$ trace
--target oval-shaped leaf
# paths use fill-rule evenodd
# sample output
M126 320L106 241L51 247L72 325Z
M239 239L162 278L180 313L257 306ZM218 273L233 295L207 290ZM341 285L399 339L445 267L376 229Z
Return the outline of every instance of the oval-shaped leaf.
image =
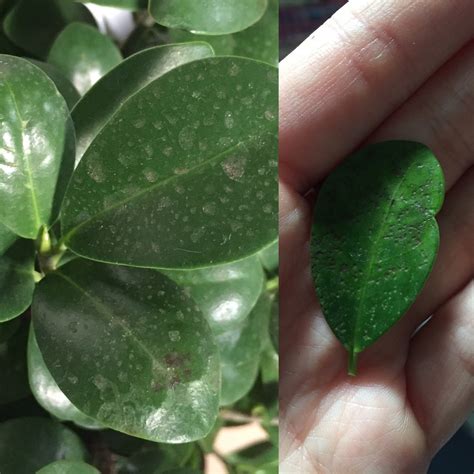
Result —
M72 84L61 71L60 71L54 66L50 64L32 59L27 59L31 62L36 66L43 70L54 83L58 90L65 100L67 104L70 111L80 98L80 95Z
M1 379L0 404L4 404L23 399L30 395L30 389L28 383L26 353L26 346L28 329L28 325L26 321L22 321L20 328L15 331L5 342L0 343L0 369ZM2 466L0 465L1 472L3 472ZM3 323L0 327L4 325L9 323Z
M66 461L62 460L49 464L38 471L37 474L100 474L100 472L94 467L88 464L78 461Z
M79 426L91 429L99 428L103 426L92 418L87 416L75 407L69 399L64 394L56 383L50 372L45 364L34 334L34 330L32 325L29 336L27 356L28 364L28 377L32 392L39 404L46 410L54 416L63 421L72 421Z
M222 374L221 398L220 405L230 405L245 395L252 387L257 376L260 363L260 354L265 341L265 334L267 330L270 308L270 300L264 292L256 305L240 328L228 330L215 335L219 350Z
M267 0L241 0L237 2L233 0L221 0L217 2L213 0L202 0L198 3L194 0L150 0L149 7L150 13L159 24L172 28L178 28L188 30L194 33L219 35L232 33L243 30L255 23L263 16L267 7Z
M371 344L391 327L406 311L421 290L429 274L436 256L439 242L439 234L435 216L442 204L444 195L444 180L441 168L431 151L417 143L399 141L382 143L366 147L349 158L328 177L321 188L316 205L311 247L313 277L324 314L332 330L350 353L350 373L355 374L356 355Z
M214 335L235 328L241 328L243 323L256 303L262 291L264 276L261 266L257 257L253 256L233 263L201 269L184 271L176 270L161 271L187 291L196 302L211 326Z
M153 82L129 99L100 132L80 162L69 187L62 218L66 244L76 253L97 260L138 266L164 268L195 268L234 261L251 255L276 239L277 185L277 102L276 69L263 63L241 58L209 58L180 66Z
M45 418L33 417L23 417L0 423L0 465L2 472L16 474L31 474L36 472L41 468L57 460L84 460L86 453L84 447L76 434L56 421Z
M41 59L46 57L57 35L71 22L78 21L96 25L93 16L85 6L69 0L20 0L4 19L4 30L11 41L28 52Z
M32 241L18 240L8 249L4 255L0 256L0 322L7 321L20 315L30 306L35 286L34 275L34 247Z
M59 203L74 160L73 148L74 144L72 131L67 105L51 80L39 69L28 61L17 57L0 55L0 115L3 119L0 124L0 132L3 138L0 147L0 221L21 237L35 239L41 227L48 224L52 218L53 210Z
M4 253L13 243L17 238L16 234L13 233L9 228L4 225L0 223L0 256L4 254Z
M211 429L217 415L219 385L220 381L218 354L209 326L195 304L175 283L156 271L112 266L81 260L77 260L48 275L38 285L33 304L33 320L36 337L46 365L60 388L78 409L112 428L141 438L166 442L183 442L201 438Z
M134 94L170 70L185 63L199 59L213 56L213 51L206 43L197 42L184 45L169 45L152 48L137 54L125 60L99 81L81 100L74 109L72 113L73 119L76 129L77 155L77 161L79 161L88 147L106 124L127 100Z
M69 79L81 95L85 94L97 81L119 63L122 59L121 53L110 38L100 33L95 27L82 23L70 23L59 35L54 42L48 55L48 63L53 64Z
M193 42L197 40L205 41L211 45L216 55L220 56L227 55L234 55L235 44L234 35L196 35L185 30L173 29L167 30L166 36L161 35L161 37L157 35L157 40L161 40L162 43L165 38L166 42L175 43L180 43ZM151 34L148 40L151 41ZM154 29L155 29L159 26L155 25Z

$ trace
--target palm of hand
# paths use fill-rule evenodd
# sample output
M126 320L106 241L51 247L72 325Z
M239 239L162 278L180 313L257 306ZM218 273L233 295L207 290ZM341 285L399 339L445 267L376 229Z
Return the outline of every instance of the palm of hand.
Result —
M382 14L372 3L364 8L363 1L348 7L281 65L281 197L280 201L281 349L281 472L352 473L423 473L436 452L474 407L473 360L474 262L474 133L472 82L474 71L473 27L463 20L464 15L474 14L474 4L462 1L456 11L444 2L419 2L409 11L399 2L389 2ZM309 274L309 231L312 210L311 199L302 197L308 187L320 182L334 165L361 142L381 139L410 139L420 141L431 147L440 161L446 178L446 202L439 216L441 247L433 273L416 302L400 322L360 357L358 377L352 378L346 374L347 354L330 331L321 313ZM434 26L445 26L452 21L459 25L455 35L445 37L451 46L433 57L423 56L423 45L428 42ZM386 19L391 15L398 18L397 36L390 37ZM433 318L413 336L415 329L433 313ZM377 99L384 94L391 94L388 106ZM302 100L303 95L309 97L313 104L311 111ZM415 75L410 69L416 59L421 65ZM408 48L409 40L421 47ZM409 29L416 23L419 27L416 33ZM348 138L349 143L342 143L341 133Z

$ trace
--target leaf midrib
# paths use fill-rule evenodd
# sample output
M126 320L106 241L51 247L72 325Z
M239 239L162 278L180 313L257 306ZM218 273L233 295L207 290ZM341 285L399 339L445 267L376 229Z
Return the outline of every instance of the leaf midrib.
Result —
M31 165L29 159L25 154L23 144L23 135L25 130L24 121L20 112L16 98L12 89L8 81L4 79L4 82L14 104L15 110L17 117L20 122L21 126L21 155L25 164L27 178L29 184L35 223L38 230L41 225L41 217L40 217L38 204L34 186L33 183L33 178L31 169Z
M187 176L200 169L206 165L213 162L214 160L218 161L223 156L232 152L245 143L240 141L228 149L226 149L219 153L188 169L188 171L184 174L174 174L142 190L102 210L93 216L74 227L62 238L63 242L67 242L78 230L107 213L122 206L127 203L157 189L162 186L164 186L175 180L179 179L183 176Z

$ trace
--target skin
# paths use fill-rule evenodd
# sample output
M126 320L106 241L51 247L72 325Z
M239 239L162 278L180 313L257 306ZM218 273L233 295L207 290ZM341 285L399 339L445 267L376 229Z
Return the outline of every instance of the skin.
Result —
M474 409L474 35L474 2L470 0L352 0L280 64L280 170L281 384L281 448L280 473L378 474L425 473L432 458ZM358 377L347 376L347 354L324 321L310 276L309 243L312 210L319 183L345 157L364 143L390 139L418 140L431 148L441 163L446 179L446 201L438 217L442 242L433 272L418 299L399 323L359 357Z

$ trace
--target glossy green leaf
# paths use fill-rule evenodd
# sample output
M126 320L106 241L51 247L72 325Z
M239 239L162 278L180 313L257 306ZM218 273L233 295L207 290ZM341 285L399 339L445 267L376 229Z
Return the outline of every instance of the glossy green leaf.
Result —
M44 361L35 337L33 327L31 327L28 342L27 361L28 359L28 376L31 389L38 403L46 410L54 416L63 421L72 421L79 426L91 429L100 428L102 425L92 418L87 416L75 407L72 403L64 394L54 380Z
M77 461L66 461L62 460L49 464L38 471L37 474L100 474L100 472L94 467L90 465L83 462Z
M219 35L233 33L247 28L258 21L263 15L267 7L267 0L241 0L237 2L233 0L221 0L217 2L213 0L202 0L198 2L194 0L150 0L149 7L150 13L157 22L163 26L188 30L194 33Z
M434 217L442 205L444 194L444 180L441 168L431 151L418 143L397 141L371 145L352 155L329 176L320 190L316 204L311 246L313 277L324 314L332 330L350 354L349 372L355 375L357 355L387 331L407 310L421 290L435 260L439 243L439 231Z
M0 256L4 254L7 249L17 240L17 236L8 228L4 225L0 223Z
M175 29L171 29L167 31L166 38L166 42L177 43L183 43L197 41L197 40L204 41L211 45L216 55L222 56L223 55L234 55L235 45L234 35L196 35L185 30Z
M267 328L271 302L265 292L260 298L255 307L240 328L227 331L214 335L219 349L222 374L221 405L229 405L238 400L250 390L257 376L260 363L260 354L264 344Z
M154 441L183 442L201 438L211 429L217 415L218 391L220 380L218 354L209 326L195 304L175 283L156 271L106 265L77 259L49 275L38 284L33 304L33 319L36 337L46 365L60 388L78 409L113 429Z
M12 42L38 58L45 59L57 35L71 22L78 21L96 25L92 15L86 7L71 0L20 0L4 19L4 30Z
M258 253L261 262L266 271L270 273L274 273L278 269L279 261L279 254L278 241L275 242Z
M110 38L100 33L95 27L82 23L72 23L61 32L54 42L48 56L48 63L53 64L69 79L81 95L85 94L96 82L114 67L122 61L121 53Z
M54 83L58 90L65 100L67 104L70 111L80 98L80 94L78 92L66 76L54 66L50 64L44 62L31 59L27 59L31 62L38 67L43 70Z
M261 19L254 25L244 30L233 35L233 39L235 43L233 55L247 57L261 60L273 65L277 66L279 61L279 4L278 0L269 0L267 10Z
M67 105L51 80L38 68L26 60L12 56L0 55L0 115L3 119L0 123L0 132L3 138L0 149L0 221L21 237L35 239L42 225L48 225L61 200L73 163L74 136Z
M99 5L112 7L121 8L134 11L147 8L148 0L78 0L82 3L91 3Z
M200 42L183 45L169 45L150 49L137 54L125 60L97 83L81 100L72 112L73 119L76 129L77 153L77 161L79 161L86 150L99 133L121 107L130 97L167 72L185 63L199 59L213 56L213 51L207 44Z
M8 249L4 255L0 257L0 322L7 321L20 315L30 306L35 286L34 275L34 247L32 241L19 240Z
M25 398L30 394L27 373L26 348L28 325L24 320L18 329L4 342L0 343L0 369L1 379L0 404L5 404ZM0 472L3 472L2 467L0 462ZM4 325L9 323L3 323L0 327Z
M0 423L0 464L1 472L7 474L30 474L35 473L43 467L57 460L83 460L86 454L82 443L77 435L67 428L55 421L45 418L26 417L15 419Z
M201 269L184 271L174 270L162 271L166 275L172 279L180 286L194 299L211 326L214 334L218 334L233 328L239 329L256 303L262 291L264 280L264 274L257 258L253 256L233 263Z
M234 261L251 255L276 239L277 185L277 104L276 69L263 63L241 58L209 58L179 66L153 82L128 100L100 132L79 163L69 187L62 218L66 244L76 253L96 260L139 266L165 268L194 268Z
M226 457L226 461L237 467L237 474L278 474L278 446L266 441L245 448L240 451L231 454Z

